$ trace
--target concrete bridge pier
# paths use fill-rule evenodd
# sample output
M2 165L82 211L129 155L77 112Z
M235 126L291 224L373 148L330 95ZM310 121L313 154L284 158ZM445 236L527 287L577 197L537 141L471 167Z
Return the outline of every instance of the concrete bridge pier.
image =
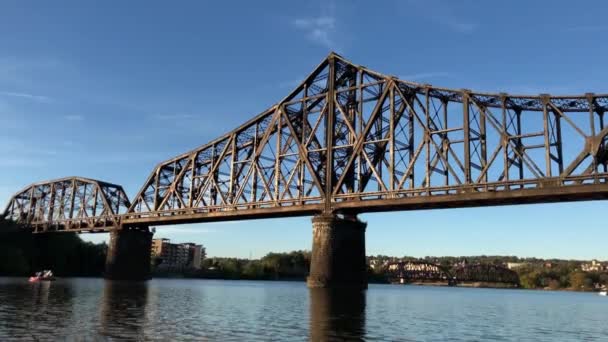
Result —
M359 220L354 215L345 217L331 214L321 214L312 218L313 230L313 236L312 257L309 276L307 282L308 288L339 288L362 289L367 288L367 270L365 248L365 231L367 224Z
M144 281L150 279L151 265L151 245L153 233L146 227L127 227L111 231L110 240L107 253L105 271L105 278L113 280Z

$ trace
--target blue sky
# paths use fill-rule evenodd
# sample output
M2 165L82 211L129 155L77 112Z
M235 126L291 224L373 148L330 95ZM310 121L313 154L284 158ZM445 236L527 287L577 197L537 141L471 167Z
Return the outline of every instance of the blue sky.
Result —
M333 49L356 63L408 80L448 87L535 94L606 93L608 46L604 43L608 28L605 18L608 4L599 1L584 4L568 1L453 2L449 1L333 1L198 2L122 1L89 2L77 1L45 2L3 1L0 5L0 203L2 209L12 194L33 181L77 175L120 183L133 198L156 163L203 144L236 126L280 100ZM367 254L412 255L416 256L498 254L547 257L608 259L608 226L598 218L608 205L605 201L580 203L370 214L361 216L368 224ZM212 256L260 257L268 252L311 248L311 218L284 219L189 225L159 228L156 236L203 243ZM107 235L82 235L97 242Z

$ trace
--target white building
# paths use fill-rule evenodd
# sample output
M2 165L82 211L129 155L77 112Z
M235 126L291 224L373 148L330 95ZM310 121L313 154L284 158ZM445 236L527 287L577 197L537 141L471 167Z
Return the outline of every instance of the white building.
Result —
M581 267L582 271L587 272L596 272L603 271L607 269L602 263L595 259L591 261L591 263L586 264L582 264Z
M172 270L188 268L200 269L203 261L206 255L204 246L191 243L181 243L177 244L171 243L169 239L154 239L152 245L151 255L153 263L160 258L160 264L158 264L158 268L165 269L174 269Z

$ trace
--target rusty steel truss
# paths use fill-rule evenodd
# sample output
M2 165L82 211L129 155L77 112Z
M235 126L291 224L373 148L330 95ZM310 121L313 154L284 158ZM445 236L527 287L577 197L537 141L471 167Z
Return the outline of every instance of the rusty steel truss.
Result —
M518 274L514 271L500 265L486 264L457 264L450 267L438 264L421 261L410 261L402 262L392 262L386 265L385 272L388 279L392 282L401 282L405 283L420 282L444 282L450 285L457 285L458 283L477 282L504 283L519 285L520 281Z
M48 231L105 231L110 228L120 225L120 215L125 213L130 205L128 198L121 186L116 185L96 180L78 177L71 177L33 184L21 190L12 197L5 210L5 217L15 221L28 224L37 232Z
M125 213L118 218L120 223L137 226L304 215L326 212L350 214L365 212L602 199L608 198L608 124L604 115L608 109L608 94L571 96L493 94L442 88L405 81L354 64L332 52L292 93L240 127L203 146L157 165Z

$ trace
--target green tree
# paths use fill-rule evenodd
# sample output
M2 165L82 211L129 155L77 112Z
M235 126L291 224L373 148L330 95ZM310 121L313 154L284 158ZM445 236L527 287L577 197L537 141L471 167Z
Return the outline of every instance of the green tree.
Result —
M592 281L585 272L577 271L573 272L570 276L570 284L572 289L582 291L591 289L593 285Z
M29 274L30 270L28 261L23 253L21 249L12 246L0 245L0 274L13 275L19 275L23 276Z
M520 279L520 283L523 288L532 289L540 287L540 283L539 278L540 274L537 270L529 269L524 269L526 270L521 270L519 274Z
M260 279L264 278L264 271L262 266L259 261L248 261L243 268L243 276L248 279Z

